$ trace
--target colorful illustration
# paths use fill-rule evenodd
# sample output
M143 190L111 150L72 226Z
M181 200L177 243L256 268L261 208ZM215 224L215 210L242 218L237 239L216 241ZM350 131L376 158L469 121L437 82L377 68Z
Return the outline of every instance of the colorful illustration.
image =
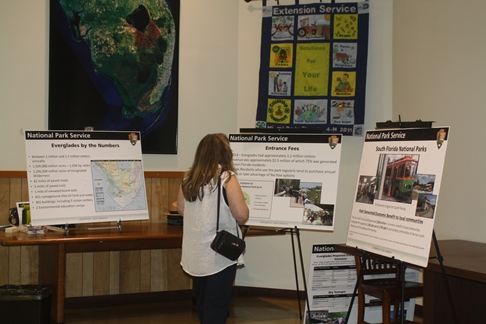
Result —
M292 44L279 44L277 45L275 44L271 46L270 59L270 68L291 68L292 66L293 48Z
M278 71L269 71L269 83L268 94L275 96L290 96L291 87L292 83L292 72Z
M317 99L315 100L295 100L294 121L295 124L312 124L327 123L327 99Z
M333 43L333 68L356 68L357 48L357 43Z
M356 82L356 72L333 72L332 75L332 89L333 87L332 94L335 96L354 96L355 92Z
M339 13L334 16L334 39L358 39L358 15L356 14L347 15L347 14L340 15Z
M330 112L331 118L330 122L333 124L354 124L354 100L331 100L331 108Z
M299 26L297 32L299 39L330 39L331 37L330 27L331 19L331 15L325 14L327 15L316 15L302 16L298 16Z
M292 40L294 37L294 22L295 16L277 16L272 18L271 39L273 41Z
M267 122L271 122L281 124L290 124L291 114L291 100L277 99L268 99Z

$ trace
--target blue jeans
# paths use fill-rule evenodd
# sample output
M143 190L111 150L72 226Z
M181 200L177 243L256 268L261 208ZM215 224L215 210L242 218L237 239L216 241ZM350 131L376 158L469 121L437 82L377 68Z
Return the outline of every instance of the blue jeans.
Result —
M193 282L195 287L196 299L196 304L200 322L202 324L225 324L228 316L232 292L236 271L236 264L235 264L213 275L201 277L193 277Z

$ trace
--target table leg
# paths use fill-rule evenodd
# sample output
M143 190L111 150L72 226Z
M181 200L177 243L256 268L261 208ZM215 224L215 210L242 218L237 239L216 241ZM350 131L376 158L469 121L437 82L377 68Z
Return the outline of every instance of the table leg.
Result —
M51 322L58 323L64 323L64 310L65 288L65 270L66 262L65 245L61 243L62 244L55 244L39 245L39 284L51 287L52 289L51 304Z

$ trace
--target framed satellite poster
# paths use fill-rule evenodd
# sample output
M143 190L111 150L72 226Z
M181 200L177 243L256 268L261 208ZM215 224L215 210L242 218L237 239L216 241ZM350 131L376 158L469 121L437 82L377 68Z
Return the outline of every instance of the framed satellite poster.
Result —
M126 131L139 131L141 135L143 154L177 154L178 104L178 61L180 0L129 0L113 1L91 0L50 0L48 129L53 130L82 130L89 127L95 130Z

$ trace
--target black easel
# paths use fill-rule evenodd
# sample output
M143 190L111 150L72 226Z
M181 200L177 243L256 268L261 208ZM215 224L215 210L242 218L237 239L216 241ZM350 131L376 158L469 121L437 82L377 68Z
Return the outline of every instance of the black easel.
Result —
M445 287L448 297L452 312L454 323L459 324L454 304L447 277L443 263L443 258L440 252L439 245L435 234L435 230L433 230L432 235L433 241L437 255L429 258L433 259L437 259L439 261L444 282ZM376 129L399 128L431 128L434 121L424 121L420 120L404 122L401 121L401 117L399 114L399 122L393 122L389 120L385 122L376 122ZM404 286L402 280L402 309L403 309L404 297L403 292ZM402 312L402 324L403 322L403 311ZM404 274L402 271L402 277Z
M299 228L296 226L293 228L271 229L269 228L258 228L258 230L275 232L284 233L290 233L291 237L292 249L296 287L300 319L303 318L301 305L300 290L299 286L297 266L296 253L294 239L294 233L297 237L298 247L299 251L300 263L301 269L306 301L307 305L308 312L308 316L310 319L310 308L307 288L306 281L303 259ZM243 238L245 238L247 233L250 229L250 225L244 225Z
M447 293L454 321L454 323L459 324L459 323L452 295L443 262L443 258L440 252L439 246L435 233L435 231L433 231L433 240L435 248L436 254L438 255L429 258L432 259L436 259L439 261L442 274L445 288Z
M291 233L292 248L296 286L300 319L303 319L302 314L300 294L298 279L297 265L295 248L294 237L294 233L297 237L301 269L308 312L308 316L310 319L310 308L304 267L299 228L296 226L293 228L272 229L268 228L258 228L258 230L287 233ZM324 131L320 128L287 128L279 127L277 128L240 128L240 133L279 133L302 134L320 134ZM243 238L245 237L247 232L250 228L250 225L244 225ZM263 6L266 6L266 0L263 0ZM298 0L296 0L296 4L298 4Z
M399 115L399 122L393 122L389 120L385 122L376 122L376 129L410 128L431 128L433 121L425 121L419 120L406 122L402 122ZM445 288L446 289L454 321L457 324L459 323L455 309L452 296L443 263L443 258L441 254L435 232L433 230L433 240L437 256L430 258L435 258L439 261L443 277ZM402 289L401 294L401 302L400 300L401 307L400 320L402 324L404 323L404 302L405 304L404 296L405 276L406 264L403 262L393 257L389 259L395 263L399 263L401 268L401 285ZM347 324L352 308L359 284L363 277L361 273L358 273L355 287L346 318L344 323ZM361 250L356 247L358 255L363 255L362 265L365 262L369 252Z

